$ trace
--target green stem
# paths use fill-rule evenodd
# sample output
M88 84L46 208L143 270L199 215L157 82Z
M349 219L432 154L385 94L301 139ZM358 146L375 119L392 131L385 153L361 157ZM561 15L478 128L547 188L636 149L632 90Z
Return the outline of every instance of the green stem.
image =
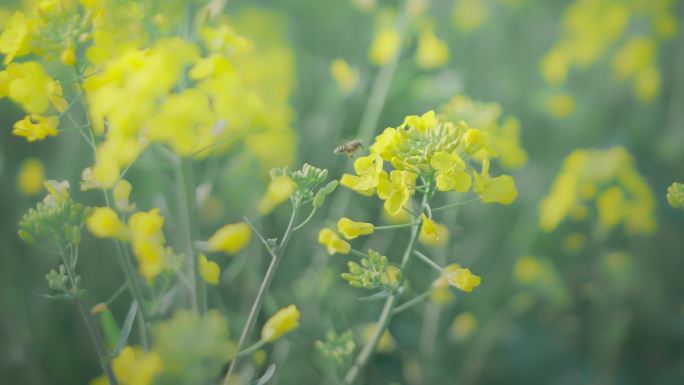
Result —
M267 342L264 340L259 340L259 341L252 345L237 353L230 358L230 361L234 360L238 358L252 353L258 350L264 346Z
M356 381L361 371L368 362L375 351L378 344L383 334L387 328L392 317L394 308L397 302L399 294L393 293L387 297L381 313L375 325L375 329L371 338L359 354L353 364L347 372L344 378L344 384L351 385ZM422 226L422 221L418 216L419 222L413 226L410 238L402 259L400 266L402 272L408 266L418 237ZM423 194L420 213L427 203L428 194Z
M419 251L415 250L414 249L414 253L418 258L429 266L441 273L442 271L443 273L443 268L424 254Z
M317 209L317 207L313 207L313 208L310 213L304 221L292 229L293 232L298 230L308 223L311 220L315 213Z
M393 315L395 315L410 308L416 304L424 302L425 298L432 294L433 289L430 289L425 292L406 302L401 305L397 306L392 312Z
M432 212L443 210L464 205L471 203L479 202L481 198L475 198L477 199L473 199L443 206L431 209Z
M384 230L401 228L410 227L414 226L419 223L413 222L415 223L411 223L392 225L378 226L374 227L374 230Z
M200 275L198 263L195 257L195 251L193 245L193 239L197 239L197 234L195 202L195 188L193 171L192 166L192 159L188 158L184 158L177 164L177 177L180 209L181 223L183 223L183 234L185 246L186 260L186 265L193 273L193 277L191 295L191 301L192 307L196 314L204 314L206 311L206 290L204 282Z
M280 262L291 237L293 230L293 226L297 211L297 207L293 203L293 208L289 222L282 239L275 252L271 252L272 258L263 280L261 284L251 308L247 319L242 331L236 349L238 352L245 342L255 324L257 316L261 308L263 300L277 269L277 267ZM223 385L228 385L232 374L238 361L239 356L234 358L230 364L223 381Z

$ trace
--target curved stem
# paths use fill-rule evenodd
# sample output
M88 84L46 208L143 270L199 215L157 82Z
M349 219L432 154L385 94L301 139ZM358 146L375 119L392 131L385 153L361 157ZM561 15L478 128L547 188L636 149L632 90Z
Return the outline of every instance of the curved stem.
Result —
M392 312L393 315L395 315L410 308L415 305L424 301L426 297L427 297L432 294L433 289L430 289L425 292L406 302L401 305L397 306Z
M438 271L441 273L444 269L424 254L418 250L414 250L414 253L418 258L429 266Z
M470 200L458 202L456 203L443 206L431 209L432 212L443 210L464 205L471 203L479 202L481 198L476 198Z
M266 293L275 274L278 265L290 240L297 209L294 204L292 212L288 225L281 241L278 247L272 255L271 261L256 296L251 308L246 322L235 350L239 351L249 335L256 321L256 318L261 308L262 303ZM239 356L236 356L231 362L223 381L223 385L228 385L232 374L238 361Z
M313 208L310 213L304 221L292 229L293 232L298 230L308 223L311 220L315 213L317 209L317 207L313 207Z

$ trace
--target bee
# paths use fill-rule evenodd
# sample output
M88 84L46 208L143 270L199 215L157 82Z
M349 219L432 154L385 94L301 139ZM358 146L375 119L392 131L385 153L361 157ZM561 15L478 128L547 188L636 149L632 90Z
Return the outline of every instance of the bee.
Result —
M362 143L361 140L355 139L357 140L352 140L340 145L333 150L334 154L339 155L345 153L350 159L354 156L352 155L361 148L365 148Z

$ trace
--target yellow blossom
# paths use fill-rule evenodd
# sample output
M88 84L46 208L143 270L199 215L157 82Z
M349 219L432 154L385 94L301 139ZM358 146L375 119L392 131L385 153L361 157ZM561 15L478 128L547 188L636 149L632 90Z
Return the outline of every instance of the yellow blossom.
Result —
M379 66L385 65L394 60L399 53L401 38L397 29L393 27L382 27L376 31L374 38L369 51L369 58L372 63Z
M281 309L269 319L267 321L264 325L261 332L261 340L268 342L272 342L278 339L285 334L299 327L300 312L295 305L290 305Z
M513 178L507 175L503 175L493 178L488 175L489 167L489 161L485 159L483 165L481 174L474 173L475 180L474 187L474 191L479 195L482 202L487 203L511 204L517 197L517 190Z
M460 30L467 32L477 29L484 21L487 17L488 12L482 0L457 0L453 8L452 17L455 24Z
M343 234L345 238L350 240L358 237L359 236L372 234L374 231L374 225L371 223L361 222L357 222L345 217L341 217L337 224L339 232Z
M8 77L9 81L7 91L9 98L18 103L29 113L40 114L44 113L49 107L51 102L57 97L61 97L61 86L47 74L41 65L38 62L32 61L20 63L11 63L7 68Z
M455 267L451 269L445 269L447 279L450 285L456 287L456 288L465 292L471 292L474 288L479 286L481 282L481 278L479 276L475 275L467 268Z
M433 220L429 218L423 213L421 215L422 221L421 236L432 237L436 237L436 239L439 239L438 229L436 224Z
M140 274L150 283L165 267L166 261L165 237L162 230L164 222L164 218L159 213L159 209L155 208L147 212L137 212L130 217L128 222L130 233L132 237L132 250L138 262Z
M384 208L389 214L394 215L401 210L408 201L410 197L409 187L415 183L415 174L408 171L392 170L388 178L386 173L381 174L381 177L377 187L378 197L384 201Z
M111 238L126 239L128 235L128 229L125 224L120 219L115 211L108 207L96 207L86 219L85 224L89 231L96 236L100 238Z
M207 242L209 251L214 252L220 251L230 255L235 254L247 246L251 238L251 228L245 223L237 223L235 224L227 224L216 231Z
M437 125L438 121L434 110L430 110L419 116L417 115L412 115L406 116L402 125L408 127L412 127L420 133L425 133L433 128Z
M454 318L449 330L451 338L456 341L461 341L466 339L472 335L477 329L478 325L477 320L472 312L463 312Z
M55 116L45 117L36 114L26 115L25 118L15 123L13 129L12 133L17 136L25 137L30 142L38 140L43 140L49 136L56 136L58 133L57 127L59 123L59 118Z
M611 187L598 197L596 202L599 216L599 221L606 227L611 228L617 225L622 220L625 210L623 210L625 203L624 195L621 189L617 187Z
M338 58L332 61L330 65L330 72L338 87L342 93L346 95L352 93L357 88L359 81L359 71L349 66L349 64L343 59Z
M425 28L420 34L418 40L418 46L415 58L417 64L420 68L428 70L440 67L446 64L449 59L449 49L447 43L435 36L434 31L430 28Z
M202 277L208 284L212 285L216 285L219 283L220 275L221 271L219 266L216 262L208 260L208 259L204 254L200 254L198 258L199 262L199 270Z
M48 193L43 202L47 204L51 204L55 202L61 202L68 199L70 195L69 190L70 185L68 181L47 180L42 185L47 189Z
M43 162L35 158L31 158L26 160L21 164L16 181L18 190L23 194L29 196L35 195L41 191L43 186L43 182L45 178L45 171Z
M430 246L441 246L445 245L448 240L449 234L449 229L442 224L433 222L435 229L435 233L427 234L424 230L425 223L419 235L419 241L424 244Z
M297 187L296 183L289 176L279 176L272 179L268 185L266 193L259 202L258 207L259 212L263 214L267 214L280 204L284 202L293 194Z
M134 203L130 203L129 199L132 189L132 185L126 179L121 179L116 185L113 190L114 203L118 210L125 212L130 212L134 210L136 206Z
M559 93L551 96L547 102L547 108L549 112L553 117L560 118L565 118L573 114L576 107L576 103L575 99L572 95L565 93Z
M465 172L466 164L457 154L441 151L434 154L431 160L431 165L436 171L436 186L441 191L448 191L455 190L459 192L465 192L469 190L471 186L471 176Z
M146 352L137 347L125 346L112 361L112 368L115 376L121 385L153 385L156 377L162 372L162 363L160 355L156 352Z
M514 276L516 280L520 283L525 284L529 284L533 282L538 279L542 273L542 267L535 257L527 256L523 256L518 259L514 267Z
M354 162L354 168L357 175L344 174L340 180L340 184L365 195L371 195L376 187L378 185L383 168L383 159L377 154L357 158Z
M31 50L29 38L30 27L29 22L26 17L22 12L18 11L4 24L4 29L0 37L0 53L5 54L4 63L5 65L10 64L15 57L29 54Z
M351 245L345 241L341 239L335 231L331 229L327 228L323 228L319 233L318 237L318 241L326 247L329 254L332 255L336 253L344 254L348 254L351 249Z

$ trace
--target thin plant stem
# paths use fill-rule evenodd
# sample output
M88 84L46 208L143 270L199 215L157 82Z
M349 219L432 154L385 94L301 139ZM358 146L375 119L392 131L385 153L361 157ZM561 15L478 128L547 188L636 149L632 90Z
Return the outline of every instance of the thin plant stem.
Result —
M417 225L419 223L414 222L413 223L399 224L394 225L376 226L375 225L374 230L385 230L401 228L410 227Z
M368 362L375 351L380 340L383 334L387 328L392 317L394 308L398 300L399 293L393 293L387 297L380 315L375 324L374 331L369 341L363 348L352 365L347 372L344 378L344 384L351 385L356 381L361 371ZM399 267L403 270L409 265L416 241L420 232L422 225L422 220L419 219L418 223L413 226L411 235ZM428 193L423 195L420 213L427 203Z
M458 202L435 208L430 209L433 212L443 210L451 208L465 205L471 203L479 202L481 198L476 198L470 200Z
M424 254L418 250L414 250L414 254L423 262L427 264L429 266L441 273L444 269Z
M308 223L313 217L316 212L317 208L318 207L313 207L313 208L307 218L298 225L292 229L293 232L298 230Z
M263 280L257 293L257 295L253 303L242 331L236 349L238 352L244 344L254 326L258 314L261 309L263 300L277 269L277 267L280 262L291 237L293 230L293 226L297 211L297 207L294 203L289 222L282 239L275 252L271 251L272 258ZM228 385L232 374L238 361L239 356L234 358L230 364L223 381L223 385Z
M193 172L192 167L192 160L188 158L183 158L177 165L177 176L181 221L183 224L183 229L186 257L186 264L193 273L191 296L191 301L192 307L196 314L204 314L206 311L206 289L203 281L200 275L198 263L195 257L195 253L192 240L197 238L196 213L194 209L195 203L195 189Z
M401 305L400 305L393 309L392 314L393 315L395 315L408 309L412 307L417 304L424 302L427 297L432 294L432 289L429 290L406 302Z

